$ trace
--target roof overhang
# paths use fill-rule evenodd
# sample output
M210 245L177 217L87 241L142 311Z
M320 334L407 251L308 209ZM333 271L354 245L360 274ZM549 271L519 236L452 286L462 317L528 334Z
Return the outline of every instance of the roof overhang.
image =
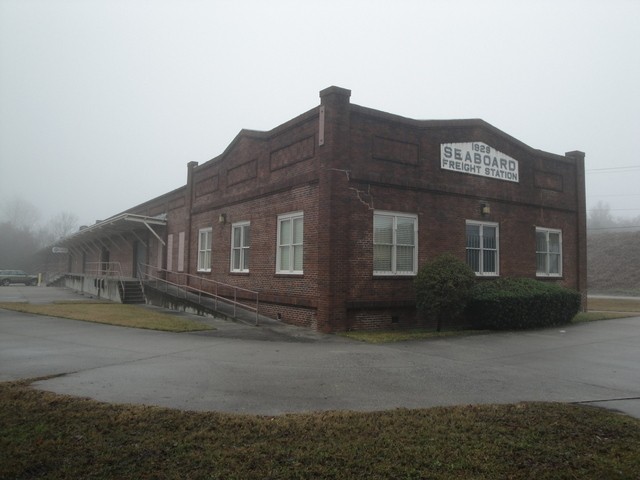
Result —
M160 242L164 245L166 245L163 239L159 234L157 230L167 226L166 214L153 217L129 213L123 213L110 218L106 220L97 222L93 225L83 228L77 232L56 242L56 246L72 248L76 246L80 247L84 244L99 244L109 237L131 234L142 241L138 233L147 230Z

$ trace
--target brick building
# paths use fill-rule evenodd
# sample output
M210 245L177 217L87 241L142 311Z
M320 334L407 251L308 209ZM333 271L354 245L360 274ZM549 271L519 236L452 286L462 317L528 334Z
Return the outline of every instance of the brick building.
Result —
M59 243L69 251L68 269L74 279L99 285L87 266L119 261L125 276L138 276L141 263L171 282L189 275L259 292L259 313L291 323L329 331L424 324L414 309L413 277L422 264L447 251L470 263L479 277L531 277L559 283L586 293L586 235L584 153L575 151L561 156L534 149L481 120L426 121L410 119L351 104L349 90L332 86L320 92L321 105L267 132L242 130L221 155L203 164L188 163L186 185L81 231Z

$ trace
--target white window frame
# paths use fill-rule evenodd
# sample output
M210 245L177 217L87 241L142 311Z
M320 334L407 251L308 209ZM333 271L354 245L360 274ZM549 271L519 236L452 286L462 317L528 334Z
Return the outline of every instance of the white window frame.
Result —
M479 254L479 271L475 272L476 276L489 277L498 277L500 269L500 239L499 224L494 222L487 222L467 220L465 223L465 249L468 257L468 252L470 248L468 245L468 239L466 231L468 225L480 226L480 231L479 233L480 237ZM485 249L483 242L484 235L483 234L484 227L495 228L495 232L496 249ZM495 251L495 272L486 272L484 268L484 256L483 254L485 250Z
M373 218L373 234L372 243L375 250L375 220L376 216L390 217L393 221L393 227L392 244L384 244L391 247L391 270L387 271L375 270L375 261L373 261L373 276L416 276L418 267L418 216L414 214L398 212L375 210ZM412 262L414 268L410 271L398 271L397 266L397 251L398 247L397 238L397 224L399 218L410 219L413 221L414 236L413 253L413 257Z
M535 231L536 235L536 277L562 277L563 265L563 253L562 230L542 227L536 227ZM559 253L549 251L549 234L558 234L559 238ZM559 256L559 273L550 273L550 254L555 254ZM537 237L539 233L545 233L546 251L539 251L538 246ZM545 255L545 271L543 272L538 271L537 264L538 266L537 257L540 254Z
M277 220L276 271L277 274L292 275L298 275L303 274L304 256L304 216L303 212L293 212L285 214L278 215ZM293 233L293 225L296 220L302 220L302 238L300 242L294 244ZM281 239L282 225L286 222L291 222L291 239L285 243L281 243L286 240ZM301 268L295 270L295 252L297 248L302 248L302 263ZM288 261L289 269L281 269L282 259L282 253L284 249L287 249Z
M231 272L242 273L248 273L249 271L248 261L250 249L250 244L245 235L245 227L248 227L249 231L249 241L250 239L250 222L246 221L232 224L231 233L231 246L230 269ZM239 267L234 266L235 253L237 250L239 253ZM240 246L236 247L235 244L235 240L236 232L239 232L240 238Z
M197 267L197 272L211 272L211 268L212 236L212 227L199 229L198 234L198 244ZM203 245L203 235L207 244Z

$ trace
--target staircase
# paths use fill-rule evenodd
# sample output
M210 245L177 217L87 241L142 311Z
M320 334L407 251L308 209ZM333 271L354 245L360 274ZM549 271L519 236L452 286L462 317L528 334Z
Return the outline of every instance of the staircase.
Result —
M144 293L140 282L136 280L123 280L119 287L121 299L123 304L141 304L146 303Z

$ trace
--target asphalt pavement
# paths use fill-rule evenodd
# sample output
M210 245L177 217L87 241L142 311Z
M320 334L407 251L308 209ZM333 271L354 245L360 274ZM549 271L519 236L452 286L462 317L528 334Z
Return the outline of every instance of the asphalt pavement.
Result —
M636 317L525 332L508 332L373 345L273 322L260 327L212 318L194 317L217 328L213 332L171 333L111 326L0 310L0 381L48 377L33 384L36 388L109 402L155 405L187 410L232 412L270 415L323 410L348 410L371 411L398 408L417 408L448 405L542 401L582 403L618 410L640 419L640 317ZM24 301L43 303L59 300L91 300L61 288L12 286L0 288L0 301Z

